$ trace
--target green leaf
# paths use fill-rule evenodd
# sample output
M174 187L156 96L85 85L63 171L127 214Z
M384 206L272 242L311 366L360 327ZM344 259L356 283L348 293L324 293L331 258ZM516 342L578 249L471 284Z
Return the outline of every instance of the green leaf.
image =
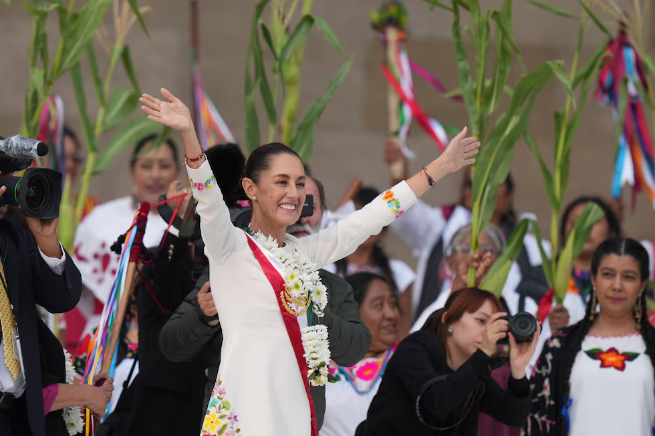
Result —
M87 57L89 62L91 73L93 83L97 98L100 106L105 106L105 97L104 92L102 86L102 82L99 71L98 67L94 44L93 46L93 40L88 43L87 49Z
M473 87L471 81L471 70L464 47L461 32L459 7L457 1L453 0L454 18L452 26L452 34L453 36L458 73L463 96L470 124L475 127L479 125L479 115L475 100ZM470 132L476 136L479 132Z
M312 103L308 108L301 120L289 146L298 153L304 163L311 155L313 147L313 142L314 130L320 117L336 91L349 71L351 67L353 60L349 59L337 72L332 78L323 95Z
M586 354L591 358L595 360L598 360L597 356L596 358L596 353L601 352L603 352L603 350L599 348L595 348L593 349L592 349L585 351L585 355Z
M251 38L248 51L254 60L255 76L255 81L259 82L262 99L267 113L269 125L275 125L277 122L277 114L272 93L264 65L263 53L260 44L258 32L258 25L260 17L267 0L258 4L253 20L251 32Z
M341 45L336 35L330 27L326 21L319 17L314 17L315 22L318 27L323 33L326 39L330 42L333 47L335 47L346 60L348 57L345 51Z
M522 220L514 230L507 244L499 258L495 261L482 282L480 288L488 291L497 296L500 296L506 281L513 262L517 259L520 252L523 246L523 241L529 227L529 220Z
M50 12L60 7L59 2L53 3L39 3L37 2L33 3L29 3L25 0L20 1L28 13L33 16L41 16L46 15Z
M640 354L641 353L629 352L623 352L622 354L627 356L627 360L630 361L634 361Z
M245 122L246 144L246 149L248 154L252 153L255 149L261 145L260 142L259 119L257 114L256 101L256 91L259 86L259 82L257 81L253 84L249 74L247 73L245 83Z
M557 264L555 280L555 299L558 304L561 304L566 294L573 264L573 260L578 257L585 243L588 239L594 225L598 220L604 216L602 209L595 204L590 202L586 206L583 212L577 219L573 228L567 238L565 246L561 252Z
M579 17L565 10L554 7L545 3L540 2L536 0L525 0L530 3L540 8L556 15L568 18L579 20Z
M526 130L525 139L531 151L536 155L542 174L545 183L548 196L551 207L554 210L560 210L561 205L555 195L553 178L551 173L547 167L538 145L529 131Z
M285 64L290 58L297 48L301 46L305 41L315 21L314 17L310 15L304 15L281 50L278 64L279 68L283 69Z
M77 63L81 57L89 42L93 37L100 25L108 8L113 2L113 0L96 0L87 2L79 13L74 23L64 37L66 42L63 54L61 67L57 73L57 77Z
M94 129L90 121L87 110L86 99L81 71L79 63L73 66L71 70L71 79L73 86L75 97L78 107L78 109L82 124L84 136L87 145L90 152L97 152L97 145L96 138L94 134Z
M602 22L593 12L587 5L584 0L579 0L579 2L582 6L586 12L599 29L609 37L610 37L611 39L612 35L607 28Z
M264 39L268 46L272 54L275 61L277 62L278 58L278 55L276 50L275 49L270 32L268 28L265 23L262 22L260 25Z
M141 94L140 88L135 72L130 53L128 46L124 46L121 55L122 62L126 72L134 89L137 94Z
M159 129L159 125L145 117L140 117L129 121L118 129L113 137L104 149L99 153L94 171L94 175L100 174L108 168L116 157L120 155L125 149L132 146L140 140L155 133Z
M118 88L111 97L106 107L102 131L104 132L109 131L130 115L137 108L139 95L124 88Z
M227 430L228 428L228 424L226 423L227 424L223 424L218 430L216 434L218 436L223 436Z
M552 260L548 256L544 248L544 243L541 234L538 222L534 220L530 220L531 227L530 228L534 235L537 240L539 250L542 261L542 267L549 287L552 288L554 285L554 281L552 273Z
M150 34L149 33L142 15L139 10L138 3L137 5L137 0L128 0L128 2L140 25L142 29L148 38L150 38Z
M44 69L39 67L34 68L30 69L29 74L30 72L30 87L36 91L40 99L47 97L44 95L45 73Z
M453 9L442 3L438 0L422 0L427 3L431 6L430 9L439 8L446 10L453 13Z

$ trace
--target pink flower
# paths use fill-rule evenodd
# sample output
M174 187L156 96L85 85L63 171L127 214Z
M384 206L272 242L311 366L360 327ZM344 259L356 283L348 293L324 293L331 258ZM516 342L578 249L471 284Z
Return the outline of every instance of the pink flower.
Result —
M360 367L355 374L360 380L367 381L373 380L377 373L380 366L380 362L368 362Z

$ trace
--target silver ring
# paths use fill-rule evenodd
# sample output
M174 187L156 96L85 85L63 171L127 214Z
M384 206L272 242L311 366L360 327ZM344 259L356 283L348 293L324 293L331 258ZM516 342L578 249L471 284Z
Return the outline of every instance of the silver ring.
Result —
M467 157L467 153L465 151L463 156L464 156L465 159Z

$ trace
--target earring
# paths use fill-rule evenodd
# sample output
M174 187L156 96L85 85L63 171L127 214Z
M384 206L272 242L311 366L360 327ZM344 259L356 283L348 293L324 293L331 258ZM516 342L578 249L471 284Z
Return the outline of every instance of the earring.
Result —
M637 325L637 330L640 331L641 329L642 306L640 303L641 296L640 296L637 301L637 305L635 313L635 318Z
M597 307L596 309L597 303L595 288L593 288L592 303L592 309L591 314L588 320L593 322L593 321L598 314Z
M253 196L253 200L256 200L256 196Z
M452 328L448 328L447 333L449 333L447 334L451 336L453 335L453 331Z

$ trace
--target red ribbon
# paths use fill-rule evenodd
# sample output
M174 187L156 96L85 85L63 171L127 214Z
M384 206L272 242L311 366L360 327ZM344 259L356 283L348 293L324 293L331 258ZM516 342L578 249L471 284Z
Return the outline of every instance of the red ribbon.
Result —
M284 280L268 260L264 254L250 236L247 236L248 243L254 255L271 285L275 294L293 350L295 355L310 407L311 415L311 436L318 436L318 432L315 414L315 407L310 392L309 382L307 377L308 371L303 348L301 334L297 319L285 309L281 300L280 294L284 289Z
M555 291L552 287L546 294L544 294L539 302L537 312L537 317L540 322L544 323L548 316L552 308Z

